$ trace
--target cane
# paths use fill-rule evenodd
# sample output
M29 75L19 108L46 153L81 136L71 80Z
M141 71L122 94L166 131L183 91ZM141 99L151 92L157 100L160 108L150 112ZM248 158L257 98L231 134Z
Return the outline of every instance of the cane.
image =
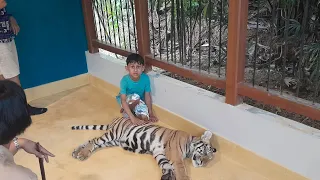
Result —
M44 167L43 160L42 158L39 158L39 163L41 172L42 180L46 180ZM40 152L40 145L38 141L36 145L37 145L37 151Z

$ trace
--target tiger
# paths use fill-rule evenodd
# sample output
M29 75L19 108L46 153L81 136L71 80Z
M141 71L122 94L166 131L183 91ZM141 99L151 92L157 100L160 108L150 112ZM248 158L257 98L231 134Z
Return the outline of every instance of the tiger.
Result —
M101 136L87 141L76 148L72 153L72 157L78 160L82 161L86 160L90 156L99 149L118 146L127 151L140 154L148 154L153 156L162 171L161 180L188 180L190 179L187 173L184 161L185 158L191 158L194 167L204 167L212 160L217 150L212 145L210 141L212 134L211 132L207 130L200 136L193 136L181 130L174 130L154 124L134 125L131 120L125 117L115 117L110 124L104 125L80 125L71 127L72 130L103 130L108 131Z

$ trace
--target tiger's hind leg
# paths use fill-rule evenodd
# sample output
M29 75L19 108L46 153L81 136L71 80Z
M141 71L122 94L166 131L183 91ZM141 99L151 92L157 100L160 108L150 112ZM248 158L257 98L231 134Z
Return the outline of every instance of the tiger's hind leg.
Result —
M90 140L83 144L79 146L73 151L72 156L72 157L81 161L83 161L89 158L93 153L102 148L107 147L117 146L119 145L119 141L116 139L114 139L113 132L109 131L100 137Z
M174 169L172 165L163 152L160 151L160 152L153 153L153 157L155 158L157 162L159 167L160 167L162 171L162 175L161 180L174 180L176 179L174 173Z

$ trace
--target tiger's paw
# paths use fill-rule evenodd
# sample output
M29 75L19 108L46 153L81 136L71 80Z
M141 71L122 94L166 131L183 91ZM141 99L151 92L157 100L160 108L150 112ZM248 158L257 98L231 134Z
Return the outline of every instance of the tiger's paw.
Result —
M84 161L85 160L91 155L94 148L94 145L91 143L88 143L84 144L75 149L72 154L72 157L81 161Z
M172 169L163 169L162 172L163 176L162 174L161 180L176 180L176 178Z

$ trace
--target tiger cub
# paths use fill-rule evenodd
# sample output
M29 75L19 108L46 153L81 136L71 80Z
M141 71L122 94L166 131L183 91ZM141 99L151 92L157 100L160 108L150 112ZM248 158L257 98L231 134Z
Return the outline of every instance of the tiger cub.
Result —
M150 154L155 158L162 171L162 175L161 180L172 180L176 179L181 180L189 180L183 160L185 158L191 158L194 167L201 167L206 165L213 157L216 151L213 147L210 142L212 135L211 131L205 131L201 137L192 136L182 131L177 130L173 130L153 124L142 125L140 126L132 124L132 122L126 118L122 117L120 118L115 118L109 125L94 125L72 126L72 130L109 130L100 137L92 139L81 145L73 151L72 156L74 158L82 161L87 159L92 153L101 148L108 147L117 146L121 147L125 150L143 154Z

